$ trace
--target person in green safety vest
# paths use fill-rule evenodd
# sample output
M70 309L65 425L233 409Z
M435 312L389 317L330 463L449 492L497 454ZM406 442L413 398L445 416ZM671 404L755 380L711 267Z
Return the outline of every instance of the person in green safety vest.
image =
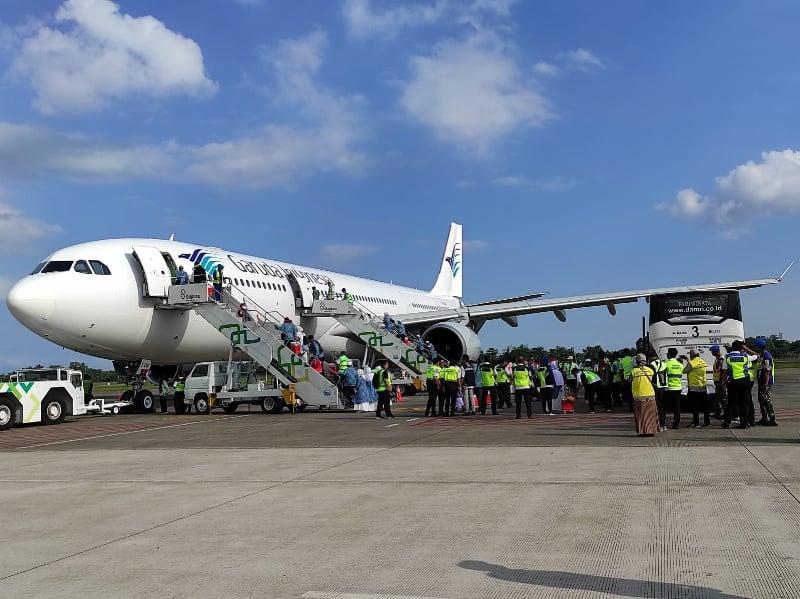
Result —
M214 297L215 301L221 301L222 297L222 288L224 280L223 269L223 264L218 264L212 276L212 279L214 291Z
M515 419L521 419L521 404L524 399L528 419L532 418L532 394L530 372L527 363L524 358L520 356L517 360L513 370L513 378L516 414Z
M595 400L601 385L601 376L596 372L591 359L587 359L584 367L581 373L581 380L584 390L585 399L589 405L589 414L595 414Z
M460 388L460 369L458 365L454 364L450 364L442 369L441 376L443 383L443 392L440 396L439 405L439 409L440 415L446 417L455 416L456 402L456 396Z
M354 301L354 299L353 295L349 293L346 289L347 288L342 288L341 292L344 298L347 302L349 307L353 305Z
M614 353L611 366L612 380L611 390L613 406L618 407L622 406L622 384L623 376L622 367L620 361L620 356L618 353Z
M179 377L175 383L173 401L176 414L183 414L190 411L190 406L188 406L184 403L185 397L185 380L183 377Z
M496 403L497 399L495 370L488 361L480 364L479 374L481 382L479 401L479 410L481 415L485 415L488 401L491 401L491 409L493 415L498 415Z
M634 360L629 349L625 347L622 351L622 356L620 359L620 363L622 370L622 381L621 386L623 402L628 404L629 412L633 412L633 397L631 387L631 372L634 366Z
M740 422L737 428L745 429L749 428L750 411L755 409L752 405L750 371L753 367L753 363L757 358L757 354L751 350L741 340L735 340L731 347L732 351L728 352L725 359L727 366L728 382L727 386L729 398L729 410L725 415L723 427L730 428L732 420L738 414Z
M507 360L502 360L500 364L495 369L495 379L497 390L497 399L493 394L492 399L493 412L498 408L511 407L511 374L512 370Z
M428 401L426 407L425 416L437 417L437 401L441 392L441 370L442 372L441 359L435 362L430 364L426 373L426 387L428 394Z
M377 392L378 399L376 413L376 418L382 419L381 411L385 411L386 418L394 418L390 405L390 393L392 388L391 377L389 370L389 364L388 360L381 360L378 364L379 368L378 372L373 377L373 384ZM374 385L376 377L378 382L377 386Z
M682 380L683 374L683 364L677 360L678 352L676 348L669 348L667 352L667 359L664 363L667 379L667 387L662 393L663 400L665 405L665 409L673 408L673 418L672 429L678 429L680 425L681 413Z

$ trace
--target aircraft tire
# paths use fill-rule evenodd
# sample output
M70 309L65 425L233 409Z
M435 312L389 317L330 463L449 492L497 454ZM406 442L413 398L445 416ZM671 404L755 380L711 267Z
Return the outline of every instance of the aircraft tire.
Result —
M55 424L59 424L64 421L66 414L66 405L63 399L59 398L47 399L42 403L41 412L41 418L43 423L48 425Z
M135 400L135 406L138 405L138 408L144 413L152 413L155 409L154 396L149 390L143 389L137 393Z
M15 412L13 404L6 398L0 398L0 430L8 430L13 424Z

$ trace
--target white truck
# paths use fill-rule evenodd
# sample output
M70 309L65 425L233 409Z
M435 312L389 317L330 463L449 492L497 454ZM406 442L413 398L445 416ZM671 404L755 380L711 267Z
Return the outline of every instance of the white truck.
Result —
M41 422L48 424L59 424L69 415L82 415L95 410L94 405L86 406L83 385L83 377L81 372L64 368L22 369L11 375L9 382L0 383L0 430L5 430L14 425Z
M186 412L187 407L193 406L197 414L208 414L213 407L221 407L226 413L234 413L241 404L258 404L264 412L276 413L281 411L286 404L284 399L287 395L283 390L276 388L269 388L265 380L256 380L251 368L252 363L244 361L216 361L196 363L185 379L183 392L175 393L175 413L182 414Z

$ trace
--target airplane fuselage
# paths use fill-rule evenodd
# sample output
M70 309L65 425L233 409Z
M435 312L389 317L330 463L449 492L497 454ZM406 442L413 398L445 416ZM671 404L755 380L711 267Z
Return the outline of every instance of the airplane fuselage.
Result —
M358 344L347 330L331 318L303 316L302 305L310 306L312 286L325 293L329 279L338 291L345 288L356 297L360 306L379 316L385 313L405 314L460 306L459 299L349 275L174 241L147 239L119 239L84 243L59 250L47 258L34 273L22 279L9 291L7 303L14 316L38 335L66 348L101 358L130 361L147 358L155 363L170 364L228 358L230 341L192 310L164 310L164 301L133 247L156 249L165 257L164 270L169 281L169 260L191 273L200 259L209 271L217 264L223 264L225 277L247 296L249 307L292 318L306 333L315 335L327 352L354 351ZM110 274L97 274L96 262L102 263ZM81 261L90 268L78 267Z

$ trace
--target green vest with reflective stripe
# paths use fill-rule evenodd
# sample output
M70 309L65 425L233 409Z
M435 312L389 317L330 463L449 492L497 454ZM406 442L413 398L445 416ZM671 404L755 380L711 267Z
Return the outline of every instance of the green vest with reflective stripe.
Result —
M738 352L731 352L726 357L726 362L728 366L728 371L730 380L736 381L749 378L749 360L747 356Z
M509 379L504 367L498 366L496 369L496 374L495 376L497 384L508 383Z
M530 374L527 366L523 365L519 365L514 368L513 374L513 380L515 387L520 388L529 388L531 385Z
M441 368L436 365L430 365L427 371L426 376L427 380L433 380L441 376Z
M584 369L582 372L586 380L586 384L588 385L600 380L600 376L592 370L588 369Z
M181 392L185 390L185 383L182 381L178 381L175 385L175 392Z
M681 390L682 388L683 364L676 359L672 358L665 361L664 364L667 374L667 389L672 390Z
M494 387L496 383L494 370L489 364L480 367L480 371L482 386L485 387Z
M376 388L376 391L381 392L391 388L391 373L387 370L380 370L380 386Z
M625 379L629 379L634 366L634 361L633 357L629 356L624 356L620 358L620 364L622 368L623 372L623 376Z
M216 285L222 284L222 271L218 268L214 271L213 278L213 283Z
M662 389L667 387L666 365L665 362L659 359L655 359L649 365L651 369L653 369L656 374L656 380L655 387Z
M445 382L457 382L459 377L460 371L457 366L450 365L444 368L442 372L442 376Z

